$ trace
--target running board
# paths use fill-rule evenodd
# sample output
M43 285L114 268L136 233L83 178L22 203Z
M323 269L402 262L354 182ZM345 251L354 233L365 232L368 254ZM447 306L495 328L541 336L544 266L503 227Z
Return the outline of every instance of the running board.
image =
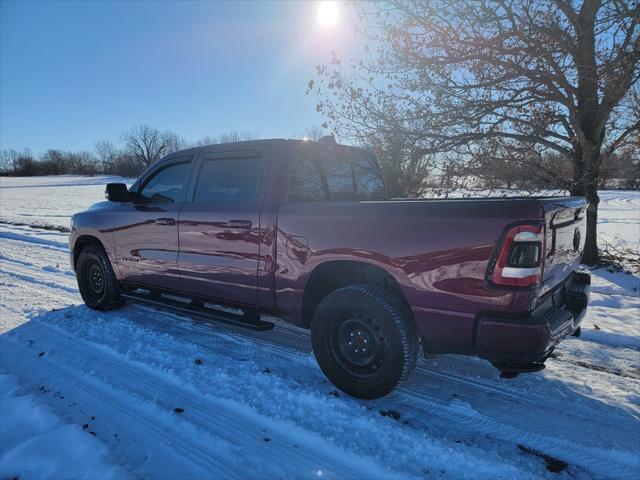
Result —
M273 323L261 320L257 314L253 314L234 315L224 311L205 307L203 303L196 300L185 299L179 301L175 295L165 296L152 292L146 294L142 293L129 292L131 293L122 293L122 297L135 302L140 302L166 309L192 315L212 321L249 329L256 331L266 331L271 330L275 327ZM168 298L166 297L172 297L177 299Z

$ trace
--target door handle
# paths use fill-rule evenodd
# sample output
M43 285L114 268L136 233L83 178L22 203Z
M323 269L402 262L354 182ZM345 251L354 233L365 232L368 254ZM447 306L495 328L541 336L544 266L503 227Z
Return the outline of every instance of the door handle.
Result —
M174 225L175 223L175 219L171 218L159 218L155 220L155 223L159 225Z
M248 220L231 220L226 223L226 227L229 228L237 228L250 229L252 226L252 222Z

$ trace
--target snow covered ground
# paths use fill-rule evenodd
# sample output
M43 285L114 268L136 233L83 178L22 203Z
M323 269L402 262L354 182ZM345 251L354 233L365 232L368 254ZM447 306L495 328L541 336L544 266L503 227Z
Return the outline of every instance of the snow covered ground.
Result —
M581 338L570 338L560 345L544 371L504 381L486 361L462 356L443 356L421 361L411 380L392 395L376 401L358 401L340 393L324 378L311 353L307 332L278 322L273 332L250 332L132 304L111 313L97 313L83 306L69 265L66 233L16 224L65 227L72 212L102 199L104 183L115 178L43 177L28 179L0 179L0 287L0 478L412 478L640 478L640 276L618 272L593 271L593 291ZM631 248L640 242L640 194L636 192L602 192L601 231L608 238Z
M89 429L88 424L81 426L67 423L44 406L32 395L23 393L22 389L13 376L0 373L0 443L2 450L0 461L0 470L5 478L32 478L119 479L128 474L120 468L109 464L103 459L108 452L107 447L95 437L95 432Z
M132 184L134 179L125 178L114 176L99 176L89 177L69 175L59 176L9 177L0 177L0 222L17 223L36 226L69 228L70 217L76 212L83 210L89 205L104 199L105 183L123 183Z

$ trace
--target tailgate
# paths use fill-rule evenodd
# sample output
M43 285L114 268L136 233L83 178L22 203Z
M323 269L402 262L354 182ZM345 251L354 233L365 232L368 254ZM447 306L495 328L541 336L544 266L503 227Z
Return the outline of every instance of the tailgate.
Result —
M583 197L567 197L541 200L545 213L545 248L544 267L541 293L547 291L566 279L572 272L576 270L581 260L586 236L586 213L587 203Z

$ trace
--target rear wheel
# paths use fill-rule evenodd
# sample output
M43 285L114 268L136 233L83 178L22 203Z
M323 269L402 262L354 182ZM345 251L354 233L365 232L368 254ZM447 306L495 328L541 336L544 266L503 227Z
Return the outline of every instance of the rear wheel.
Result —
M347 286L330 293L321 301L314 314L311 327L312 344L317 361L325 374L339 389L353 396L368 399L381 397L392 391L400 382L407 378L417 361L418 347L418 335L409 310L404 303L383 289L372 285L361 284Z
M106 253L100 246L93 245L83 249L78 258L76 266L76 273L79 289L82 297L86 305L93 309L100 310L108 310L118 308L124 303L124 299L120 296L120 289L116 277Z

